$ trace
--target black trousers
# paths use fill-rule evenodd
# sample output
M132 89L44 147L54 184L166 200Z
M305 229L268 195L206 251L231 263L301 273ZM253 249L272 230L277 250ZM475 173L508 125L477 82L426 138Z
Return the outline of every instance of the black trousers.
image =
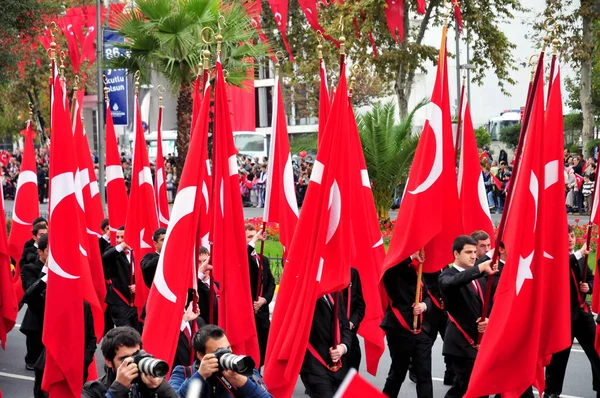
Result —
M318 374L306 372L300 372L301 379L310 398L333 398L349 368L347 366L343 366L338 372L323 372Z
M114 322L111 315L110 308L112 306L108 305L107 306L104 312L104 330L103 334L106 335L106 333L110 330L115 327Z
M26 335L26 346L27 350L25 358L25 362L30 365L34 365L38 359L44 347L42 341L42 332L28 332Z
M109 306L112 319L116 327L123 326L128 326L132 327L141 333L142 331L142 325L138 318L137 307L130 307L124 304L122 305L111 305Z
M417 379L416 389L418 398L433 398L433 392L431 366L431 356L432 342L430 337L424 332L414 335L407 332L394 330L395 331L386 331L386 335L391 358L392 362L390 368L383 391L383 393L389 397L397 397L399 393L409 367L411 360Z
M576 338L587 356L591 364L593 380L592 383L594 391L600 391L600 359L594 347L595 331L595 323L590 313L585 315L580 315L576 320L572 321L571 327L572 333L572 339ZM553 355L550 363L546 369L546 384L545 393L560 395L562 391L563 387L564 378L568 361L570 355L571 347Z
M255 320L260 353L260 363L259 368L263 366L265 361L266 352L268 340L270 326L270 322L268 317L265 319L261 317L257 317L255 314Z
M455 375L453 384L446 394L444 398L462 398L466 393L474 365L475 359L459 357L450 355L447 355L448 362Z
M356 369L358 372L362 357L359 341L357 335L357 331L355 328L352 332L352 342L349 351L346 356L347 358L348 367Z

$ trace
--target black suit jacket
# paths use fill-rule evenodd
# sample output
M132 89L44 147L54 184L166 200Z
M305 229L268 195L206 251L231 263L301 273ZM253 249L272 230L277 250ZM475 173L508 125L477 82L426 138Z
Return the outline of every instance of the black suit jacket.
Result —
M255 319L258 327L269 323L269 305L273 298L275 290L275 282L270 267L269 259L263 256L262 259L263 268L262 275L262 294L261 296L265 298L266 302L255 315ZM247 245L248 255L249 272L250 278L252 299L254 302L254 297L256 297L256 293L258 278L259 265L252 253L256 250L249 245Z
M29 290L40 278L42 269L44 265L38 258L33 264L24 264L20 271L23 291L29 293L23 297L23 302L26 302L28 306L20 328L23 333L37 332L41 332L43 327L44 300L41 298L45 291L45 283L43 284L44 288L42 289L38 288Z
M37 248L33 239L31 239L25 243L21 258L19 262L20 269L27 264L35 263L38 257Z
M365 316L365 311L366 307L362 291L362 287L359 273L355 268L351 268L351 278L350 285L342 291L342 296L347 310L348 308L348 290L350 289L351 294L350 313L349 321L356 327L352 330L356 332Z
M110 242L106 241L103 236L102 236L98 238L99 242L100 252L100 254L103 254L107 249L111 247L111 246Z
M200 316L206 325L210 323L209 314L209 303L210 289L205 283L198 279L197 285L198 293L198 305L200 312ZM214 325L218 324L218 300L215 289L214 300ZM219 285L218 282L215 282L217 289Z
M417 273L411 264L411 259L409 258L386 271L383 277L384 286L387 294L391 301L391 305L398 310L403 317L407 325L412 328L414 319L413 310L413 306L415 301L417 280ZM387 332L398 332L411 335L413 333L403 328L390 307L385 312L382 322L380 326ZM431 333L431 325L429 319L429 314L433 305L428 294L427 286L424 284L422 288L422 302L426 303L427 309L423 316L422 330L429 334Z
M116 247L111 247L102 254L102 259L105 277L106 279L110 279L112 283L108 288L105 302L112 305L122 306L127 305L131 299L131 295L129 289L129 285L131 285L131 264L127 259L125 252L118 252ZM127 303L123 301L115 291L118 290L123 297L127 300ZM131 261L133 264L134 260L133 253L131 253ZM132 282L135 284L135 274Z
M484 274L480 272L478 267L474 267L461 272L455 268L451 267L443 271L439 278L439 286L448 314L452 316L475 343L478 337L477 325L476 321L481 315L483 300L480 298L485 296L487 281ZM449 321L446 331L443 348L443 354L472 359L476 357L477 351L453 323ZM477 294L473 285L471 282L477 280L481 288L481 296Z
M148 253L143 257L141 262L141 266L144 282L148 288L151 288L154 277L158 264L159 254L155 252L151 253Z
M323 297L317 299L309 338L309 342L325 363L331 365L331 360L329 350L332 345L332 341L334 331L333 324L333 306ZM338 317L340 332L340 344L345 344L349 352L351 348L352 338L352 333L349 328L349 322L346 313L346 307L343 300L339 300L338 311ZM313 374L329 374L332 372L325 367L307 350L305 356L302 366L301 371ZM342 369L337 372L333 373L334 377L339 377L341 381L346 373ZM347 355L344 355L341 360L344 368L347 368Z
M179 337L172 369L179 365L186 366L190 366L190 358L192 354L190 343L186 337L184 332L180 331ZM202 318L200 316L194 321L189 322L192 336L193 337L194 332L192 328L192 322L196 322L197 327L198 329L206 324Z
M570 268L569 272L571 304L571 316L572 320L576 320L581 316L593 316L588 304L585 300L585 295L583 298L583 302L584 308L580 307L578 295L581 297L579 288L579 284L583 282L583 277L584 269L587 268L585 281L588 285L590 290L587 294L592 294L594 286L594 277L592 272L588 265L585 264L585 257L581 257L578 261L574 254L570 254ZM573 281L573 274L577 282L577 286Z

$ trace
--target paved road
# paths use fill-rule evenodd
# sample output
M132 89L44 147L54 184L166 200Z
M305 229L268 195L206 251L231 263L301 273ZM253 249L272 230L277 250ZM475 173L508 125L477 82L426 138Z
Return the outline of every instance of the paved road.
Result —
M6 398L27 398L32 397L33 381L33 372L27 371L24 364L25 346L25 337L15 328L8 336L6 351L0 351L0 389ZM590 365L585 355L579 346L575 345L570 358L562 397L570 398L590 398L595 396L591 385L592 378ZM448 388L442 384L442 380L444 372L444 365L441 353L442 347L441 339L437 339L433 349L433 357L434 397L443 397ZM390 365L389 354L386 350L381 359L378 374L374 377L366 373L366 369L361 369L362 374L379 389L383 388L386 375ZM407 398L416 396L415 385L407 379L401 390L400 397ZM293 397L306 397L302 384L298 380ZM96 355L99 374L104 374L102 369L103 363L101 353L98 348ZM20 323L24 315L24 309L19 313L18 323ZM362 365L364 368L364 356Z

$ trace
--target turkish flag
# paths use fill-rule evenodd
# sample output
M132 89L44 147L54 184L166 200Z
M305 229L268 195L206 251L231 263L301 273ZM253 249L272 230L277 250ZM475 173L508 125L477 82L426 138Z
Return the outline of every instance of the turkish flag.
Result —
M425 14L426 10L426 1L424 0L417 0L417 13L421 14Z
M162 146L162 124L163 112L164 106L159 106L157 133L157 153L155 165L155 175L154 188L155 202L157 207L159 227L166 228L169 222L169 211L167 195L165 167Z
M112 246L116 244L116 232L120 227L125 225L128 203L128 198L121 161L117 144L116 135L110 108L110 104L107 100L106 107L106 131L105 135L106 153L106 191L108 215Z
M227 88L227 92L231 116L232 131L236 132L256 132L255 90L254 83L254 69L253 67L248 70L247 79L242 82L242 87L237 87L232 85ZM243 61L253 65L254 61L250 59Z
M569 287L563 283L564 290L558 290L548 283L558 277L568 282L568 262L564 254L567 236L557 234L554 242L548 236L555 233L546 212L554 202L549 194L558 192L554 187L559 164L543 164L550 157L554 157L555 153L543 155L545 127L544 112L543 54L538 69L538 84L531 90L534 97L531 117L517 174L512 179L514 185L503 238L507 253L507 258L494 299L494 307L477 356L466 397L476 397L499 393L505 396L519 397L532 383L540 392L544 390L543 368L539 366L540 362L548 353L550 332L544 330L547 326L556 324L570 325L568 315L565 320L565 313L558 313L546 305L546 299L554 303L559 299L569 304ZM527 328L515 328L515 324L527 324ZM550 295L557 295L557 300L551 299ZM558 276L549 276L558 270ZM560 209L564 214L564 205Z
M350 277L350 265L355 257L351 229L352 210L348 203L354 187L351 174L347 165L348 147L348 99L344 65L337 92L315 162L304 204L288 254L273 315L267 350L265 369L265 380L272 395L283 398L291 397L306 351L317 298L325 294L338 291L348 286Z
M143 335L144 348L159 358L163 358L171 365L175 356L188 288L192 283L192 276L195 272L198 224L204 211L201 200L204 177L207 172L207 164L201 160L206 159L210 97L210 89L204 97L195 127L204 131L197 131L190 142L188 157L182 172L178 192L174 202L172 216L165 237L155 276L146 307L147 313Z
M25 242L32 238L32 224L35 219L39 217L37 174L33 140L35 135L31 121L28 121L25 133L25 139L24 148L13 208L11 233L8 239L8 251L15 263L13 282L18 301L20 301L23 295L19 262L21 258Z
M455 18L455 19L457 23L458 29L457 29L459 33L462 33L463 25L462 15L460 7L460 3L458 0L454 0L453 3Z
M358 373L355 369L350 369L344 380L335 394L334 398L364 398L367 396L371 398L385 398L385 395L362 377Z
M459 206L455 165L455 157L449 98L446 47L446 29L444 29L439 57L437 74L430 105L430 115L424 126L409 174L405 190L397 217L397 225L403 226L394 230L382 272L404 260L424 247L426 259L423 265L423 272L432 273L439 270L452 261L452 242L462 231L460 215L456 210Z
M322 58L319 60L320 68L320 80L319 103L319 111L318 118L319 122L318 137L318 141L320 142L323 135L328 118L330 110L330 98L328 90L328 85L327 72L324 60Z
M392 36L396 42L396 43L404 41L404 13L405 13L403 0L386 0L385 14L388 27Z
M13 282L13 278L11 268L11 262L7 240L6 223L0 226L0 344L4 350L7 339L7 335L13 328L15 324L18 312L18 302ZM5 220L4 201L3 191L0 183L0 217Z
M458 177L458 185L460 210L463 228L464 233L468 235L477 230L484 230L490 237L494 237L494 230L489 209L486 190L483 179L474 130L467 97L463 91L463 102L464 106L462 110L463 130L461 135L460 154Z
M279 222L280 230L280 241L285 251L289 249L298 219L299 212L295 192L295 188L285 110L282 97L279 76L278 74L275 79L275 94L273 100L275 107L272 118L272 130L269 155L269 169L267 174L266 191L263 222Z
M271 59L275 62L277 62L277 58L276 58L268 39L262 28L260 23L262 11L262 2L259 0L250 0L242 3L247 13L250 18L251 25L254 27L258 34L260 41L268 47L267 51Z
M88 261L82 246L80 229L82 224L79 211L73 211L79 207L75 183L75 177L77 170L76 160L73 156L76 151L67 108L63 105L64 97L58 75L55 71L52 88L52 122L53 142L51 147L50 170L51 199L49 209L49 224L53 226L49 233L48 275L46 294L46 307L42 340L46 350L46 363L41 388L51 396L70 397L80 397L83 384L84 340L84 300L90 304L95 322L103 320L103 313L94 289Z
M367 371L376 376L379 360L385 349L384 340L385 333L379 326L384 315L379 292L379 283L382 273L382 266L385 255L384 245L366 164L355 117L351 104L349 102L348 118L349 134L347 135L350 147L348 153L353 154L354 161L348 164L353 176L351 180L355 185L351 199L353 242L356 252L360 254L360 259L354 262L353 266L358 270L360 276L364 298L366 306L365 315L357 332L364 338Z
M576 173L574 173L576 181L576 185L578 190L581 190L581 187L583 183L584 178L580 175Z
M316 0L298 0L299 4L308 22L312 29L316 32L321 32L324 38L334 43L338 48L340 45L339 41L335 39L331 36L325 33L325 29L321 26L318 20L318 9Z
M86 15L86 31L85 36L81 44L81 58L83 62L86 58L91 66L95 61L96 57L95 38L96 40L96 6L88 6L83 8ZM102 15L104 18L105 12L104 8L102 8Z
M287 35L288 9L288 0L267 0L270 6L276 23L279 30L286 49L289 55L291 62L294 62L294 58L288 43L287 40Z
M124 241L131 247L134 254L134 271L136 288L134 302L140 315L146 301L149 290L142 279L141 260L147 254L155 251L152 238L154 232L158 227L158 219L151 172L149 164L146 142L142 127L138 96L136 93L135 108L135 134L130 195L125 228Z
M253 310L244 224L244 217L238 179L237 152L235 148L223 72L220 58L218 58L216 69L216 82L214 104L213 159L212 163L214 172L213 197L218 198L212 207L212 223L211 238L213 245L211 256L214 269L214 279L220 282L221 296L219 300L219 324L226 332L233 351L239 355L251 355L256 363L260 363L260 357Z
M498 190L502 190L502 183L497 177L497 176L491 173L490 174L491 178L493 179L494 183Z
M78 90L75 103L74 122L74 135L77 154L78 167L75 178L76 188L76 197L82 200L80 207L83 211L80 221L81 221L82 243L87 239L87 244L82 244L87 255L95 291L101 306L105 309L106 286L98 238L102 235L100 226L104 218L104 214L90 151L81 116L83 101L84 90ZM95 330L98 343L102 337L104 329L104 317L94 324L99 328Z
M80 19L66 16L59 19L58 25L66 39L69 53L69 61L73 68L74 73L78 73L80 66L80 54L75 32L77 29L81 30Z
M202 92L203 88L202 87L203 78L199 73L193 85L192 92L192 113L190 135L190 141L193 136L194 128L195 124L197 120L201 105L202 105ZM203 76L207 76L207 72L203 70Z

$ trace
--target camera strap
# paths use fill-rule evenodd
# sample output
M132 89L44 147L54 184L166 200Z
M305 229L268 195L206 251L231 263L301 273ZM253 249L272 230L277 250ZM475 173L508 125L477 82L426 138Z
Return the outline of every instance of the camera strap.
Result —
M240 397L237 393L237 389L220 373L219 373L215 375L216 378L227 391L234 397Z

